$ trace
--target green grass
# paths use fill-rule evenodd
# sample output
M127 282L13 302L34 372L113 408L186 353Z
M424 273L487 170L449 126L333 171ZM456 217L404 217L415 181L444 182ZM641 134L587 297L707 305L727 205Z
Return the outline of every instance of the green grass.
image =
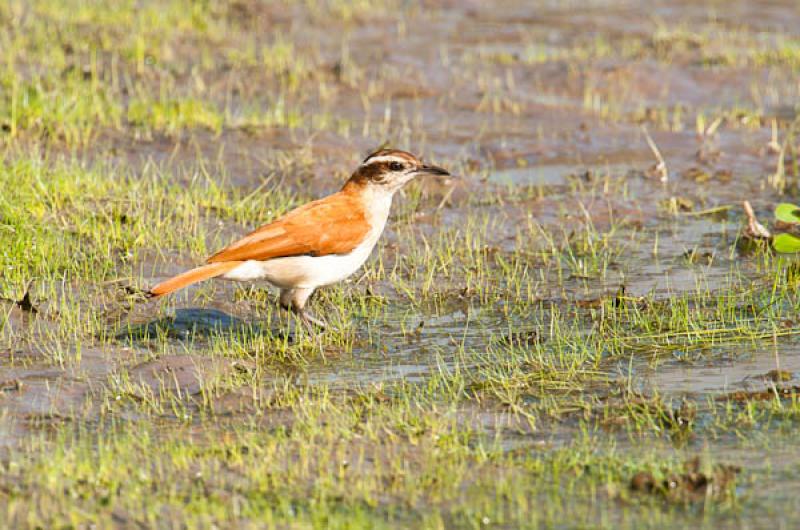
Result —
M387 1L227 2L64 2L4 2L0 20L0 365L0 527L491 528L749 528L769 519L797 525L796 442L800 407L793 365L798 346L796 265L761 245L742 245L738 201L748 197L761 213L797 185L796 152L788 102L796 100L796 41L788 33L683 13L635 29L576 31L559 7L543 11L547 24L501 17L512 15ZM281 310L267 286L206 282L159 301L147 301L140 291L197 263L238 236L297 205L338 188L364 153L383 142L412 150L463 177L455 192L428 181L412 184L397 198L389 228L369 262L348 281L318 291L310 308L337 328L314 336ZM722 391L651 385L648 374L737 366L773 355L779 380L734 380ZM652 158L640 130L650 127L671 169L664 185L647 172ZM575 168L544 185L525 170L540 163ZM714 85L715 75L769 80L768 86ZM630 481L642 472L653 479L651 491L635 491ZM494 173L511 169L519 182L496 183ZM681 79L694 79L705 92L687 93ZM719 473L732 463L742 468L732 481ZM699 492L686 485L694 480L712 484ZM764 150L770 136L784 148ZM617 24L590 6L599 21Z

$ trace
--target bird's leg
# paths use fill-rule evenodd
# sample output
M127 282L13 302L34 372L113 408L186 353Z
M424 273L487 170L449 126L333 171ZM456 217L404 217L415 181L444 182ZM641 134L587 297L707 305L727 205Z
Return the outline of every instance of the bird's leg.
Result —
M306 302L313 292L313 289L306 289L299 288L295 289L287 289L281 290L280 299L280 305L297 316L306 328L309 333L313 335L315 332L313 324L324 330L328 328L327 323L311 315L305 308Z

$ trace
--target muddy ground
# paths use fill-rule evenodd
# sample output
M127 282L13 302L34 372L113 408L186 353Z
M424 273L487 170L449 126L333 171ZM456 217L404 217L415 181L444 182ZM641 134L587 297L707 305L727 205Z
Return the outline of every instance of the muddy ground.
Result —
M0 244L0 401L4 475L0 483L3 524L24 526L329 527L791 528L797 525L800 356L794 257L776 255L766 242L745 242L742 202L748 199L762 223L771 226L775 204L797 200L800 107L800 4L789 1L662 2L256 2L12 2L0 8L0 44L7 67L0 77L0 140L3 146ZM195 264L236 237L298 204L336 190L366 153L383 144L407 149L450 169L458 178L420 181L397 197L389 229L362 273L313 297L312 308L338 328L312 337L279 310L268 285L200 284L164 301L148 301L140 291Z

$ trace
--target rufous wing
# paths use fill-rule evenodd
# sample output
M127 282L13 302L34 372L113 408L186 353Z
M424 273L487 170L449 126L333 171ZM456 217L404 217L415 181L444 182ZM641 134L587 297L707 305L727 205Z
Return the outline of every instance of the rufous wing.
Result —
M365 210L358 197L344 192L339 192L320 200L314 201L291 211L282 217L258 229L209 258L208 263L233 261L262 260L301 255L323 256L333 254L345 254L350 252L364 240L370 229Z

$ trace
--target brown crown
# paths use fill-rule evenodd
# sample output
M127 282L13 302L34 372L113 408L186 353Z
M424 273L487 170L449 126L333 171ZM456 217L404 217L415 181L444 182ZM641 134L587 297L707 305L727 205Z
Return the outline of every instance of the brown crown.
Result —
M396 149L383 148L371 153L363 160L362 164L366 163L370 159L374 157L393 156L404 159L415 164L419 164L420 160L412 154L408 152Z

